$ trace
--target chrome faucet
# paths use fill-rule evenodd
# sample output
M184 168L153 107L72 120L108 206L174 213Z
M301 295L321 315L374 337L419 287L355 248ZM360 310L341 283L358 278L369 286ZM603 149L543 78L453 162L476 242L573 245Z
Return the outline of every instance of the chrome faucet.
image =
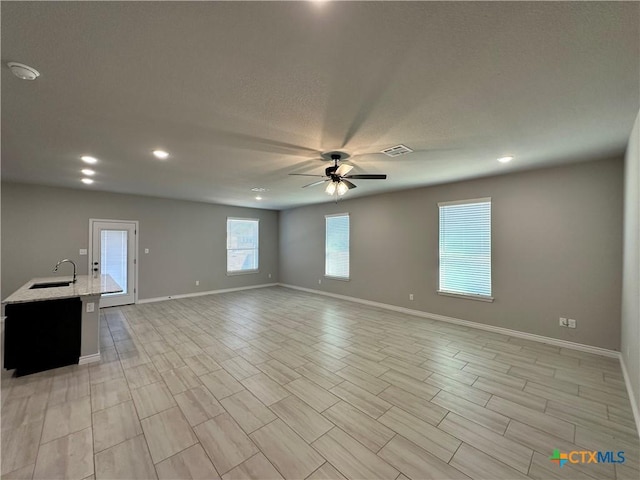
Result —
M77 279L77 277L76 273L77 269L76 265L72 260L68 259L64 259L58 262L53 270L53 272L57 272L59 267L62 263L71 263L73 266L73 283L76 283Z

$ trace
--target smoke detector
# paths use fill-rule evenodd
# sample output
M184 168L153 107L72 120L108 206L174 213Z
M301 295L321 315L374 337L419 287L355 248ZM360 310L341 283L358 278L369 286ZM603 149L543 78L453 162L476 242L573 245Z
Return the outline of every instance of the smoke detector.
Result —
M26 80L34 80L41 75L36 69L27 65L15 62L8 62L7 65L14 75L21 79Z

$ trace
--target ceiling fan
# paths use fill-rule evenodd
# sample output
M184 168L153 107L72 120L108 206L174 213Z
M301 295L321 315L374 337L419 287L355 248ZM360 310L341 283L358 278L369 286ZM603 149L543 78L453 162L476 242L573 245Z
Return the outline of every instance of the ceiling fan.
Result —
M330 182L325 190L327 194L332 195L336 194L340 196L344 195L347 191L357 187L349 179L387 179L387 174L363 174L347 175L352 170L353 166L344 164L338 166L338 161L346 160L350 156L348 153L339 151L331 151L320 154L324 160L334 161L334 165L330 166L325 169L325 175L319 175L291 173L288 175L319 177L324 179L302 186L305 188L322 184L326 182Z

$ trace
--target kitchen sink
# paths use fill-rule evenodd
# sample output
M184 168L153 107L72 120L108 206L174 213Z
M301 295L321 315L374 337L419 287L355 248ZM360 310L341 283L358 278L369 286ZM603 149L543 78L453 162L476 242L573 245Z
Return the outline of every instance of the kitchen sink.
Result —
M72 283L69 281L63 281L61 282L53 282L37 283L32 285L29 289L40 289L45 288L64 287L68 286Z

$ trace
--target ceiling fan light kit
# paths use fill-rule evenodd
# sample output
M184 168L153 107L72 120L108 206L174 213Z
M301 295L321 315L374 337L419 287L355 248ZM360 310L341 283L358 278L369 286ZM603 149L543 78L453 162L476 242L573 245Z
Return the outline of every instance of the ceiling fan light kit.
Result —
M332 196L335 194L342 196L349 190L349 186L343 181L333 181L327 185L325 191L328 195Z

